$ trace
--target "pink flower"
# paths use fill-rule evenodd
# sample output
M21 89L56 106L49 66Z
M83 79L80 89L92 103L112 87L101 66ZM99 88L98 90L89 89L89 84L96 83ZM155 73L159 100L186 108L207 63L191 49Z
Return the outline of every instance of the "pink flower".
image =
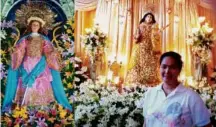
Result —
M42 117L42 113L38 112L37 112L35 116L38 118L41 118Z
M66 122L65 118L64 120L61 120L61 123L64 125Z
M55 109L51 109L50 111L53 116L56 116L57 114L57 113Z
M38 118L40 119L37 121L36 122L38 127L46 127L49 126L45 123L45 119Z
M20 118L16 118L15 123L16 124L17 124L21 123L21 119Z
M61 38L65 41L69 41L70 39L68 35L66 34L62 34Z
M7 122L7 127L11 127L12 125L12 121L11 120Z

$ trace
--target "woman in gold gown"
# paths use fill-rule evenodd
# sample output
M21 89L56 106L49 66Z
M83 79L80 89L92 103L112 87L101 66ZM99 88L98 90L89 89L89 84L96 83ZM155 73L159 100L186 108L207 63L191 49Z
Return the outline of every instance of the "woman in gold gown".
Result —
M159 31L158 24L156 24L155 18L153 14L152 13L148 13L144 15L144 16L141 20L139 25L134 36L136 43L132 50L132 53L126 78L126 83L129 84L139 84L149 86L154 86L160 82L159 70L159 66L158 61L161 54L160 32Z

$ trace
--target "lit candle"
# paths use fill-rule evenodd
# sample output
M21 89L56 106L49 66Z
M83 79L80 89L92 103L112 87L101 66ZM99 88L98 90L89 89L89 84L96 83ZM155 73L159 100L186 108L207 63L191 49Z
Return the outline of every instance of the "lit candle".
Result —
M192 76L188 76L187 79L187 84L191 86L194 86L193 77Z
M202 16L198 18L199 23L201 23L205 21L205 17Z
M113 72L109 70L108 72L107 79L111 81L112 80Z
M101 84L105 84L106 82L106 76L99 76L99 83Z
M184 74L181 74L179 78L180 81L184 83L185 86L186 84L186 78Z
M119 76L118 76L114 78L114 84L118 84L119 82Z

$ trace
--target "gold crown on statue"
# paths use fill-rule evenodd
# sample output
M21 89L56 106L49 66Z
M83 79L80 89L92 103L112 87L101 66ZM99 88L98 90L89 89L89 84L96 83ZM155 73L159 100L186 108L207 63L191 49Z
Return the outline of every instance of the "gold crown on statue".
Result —
M42 19L38 17L32 17L28 18L27 22L29 26L29 23L32 21L38 21L42 24L42 28L44 26L46 22Z
M156 9L157 5L155 4L148 4L143 8L143 12L146 14L149 13L153 13L154 14L155 13L157 8Z
M21 8L16 11L16 19L15 19L18 25L20 25L20 27L26 27L30 22L34 20L39 21L42 25L42 27L45 27L47 29L52 29L53 27L54 20L55 14L52 10L45 5L46 4L35 2L29 2L25 5L21 5Z

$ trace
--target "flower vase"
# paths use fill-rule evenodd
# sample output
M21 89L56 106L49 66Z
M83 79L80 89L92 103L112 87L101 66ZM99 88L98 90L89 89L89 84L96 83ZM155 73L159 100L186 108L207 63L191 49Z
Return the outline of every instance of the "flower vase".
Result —
M195 72L194 76L196 81L201 81L203 77L207 77L207 63L202 63L200 59L200 57L196 56L195 57Z
M90 57L90 76L93 82L95 82L96 78L96 63L95 56L91 56L93 57Z

